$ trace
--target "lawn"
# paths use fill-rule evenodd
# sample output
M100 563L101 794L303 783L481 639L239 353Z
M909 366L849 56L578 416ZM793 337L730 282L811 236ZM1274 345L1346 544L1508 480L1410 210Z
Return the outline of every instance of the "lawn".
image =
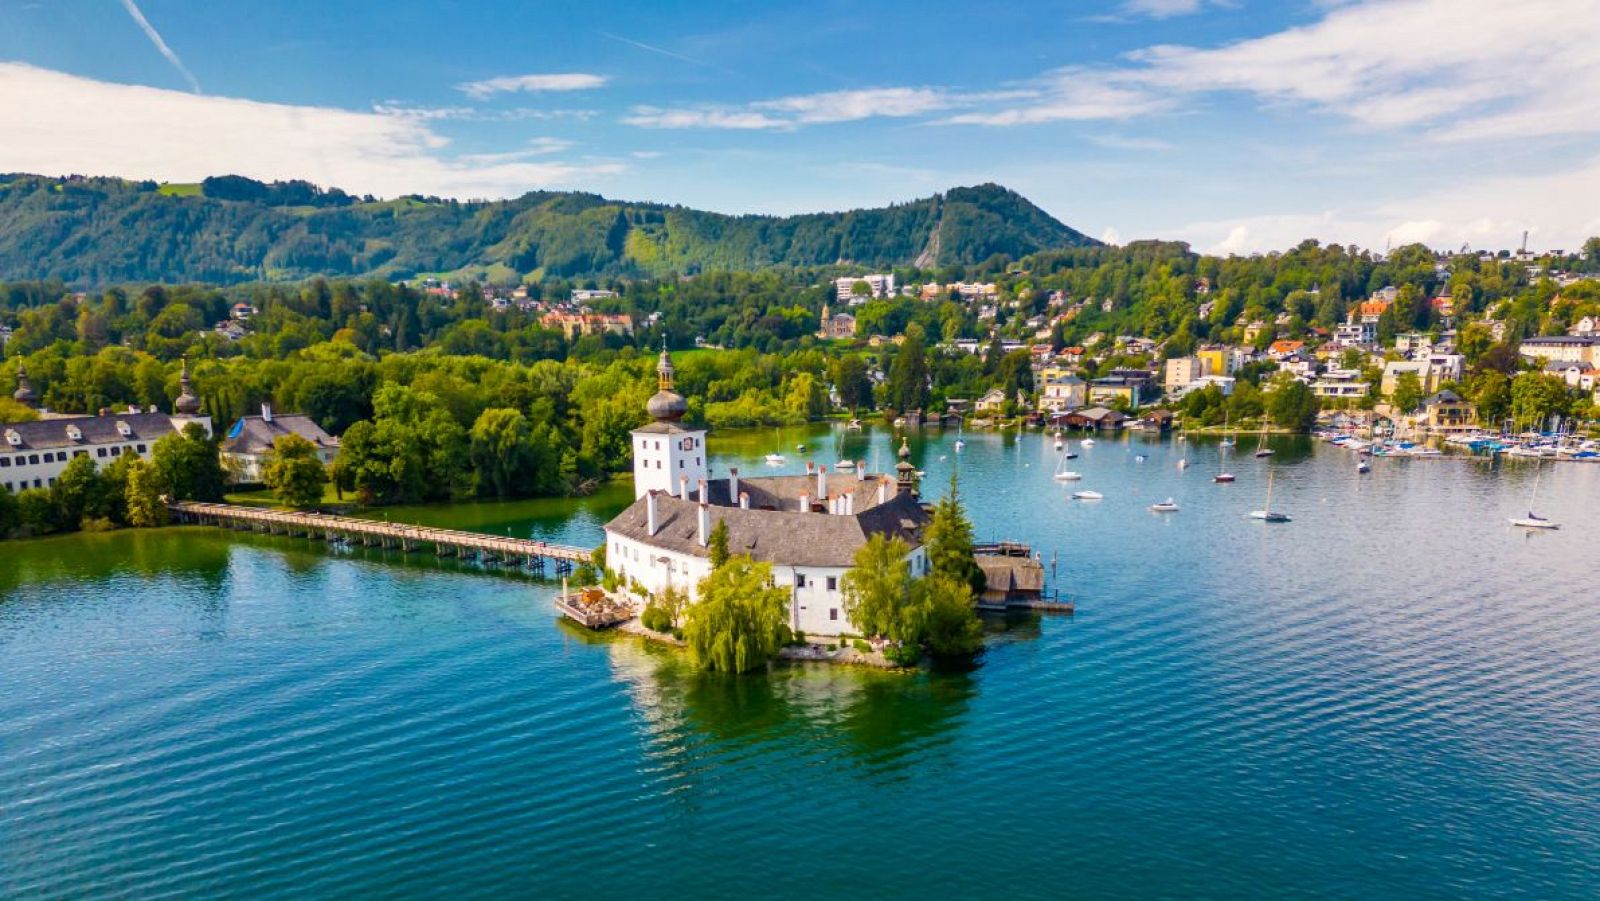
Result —
M262 488L253 490L231 492L224 495L225 503L247 506L274 508L281 506L269 489ZM342 500L337 495L334 486L331 482L325 485L321 506L349 505L355 502L354 494L346 493Z
M195 197L202 196L202 187L200 183L162 183L159 188L159 194L165 196L188 197Z

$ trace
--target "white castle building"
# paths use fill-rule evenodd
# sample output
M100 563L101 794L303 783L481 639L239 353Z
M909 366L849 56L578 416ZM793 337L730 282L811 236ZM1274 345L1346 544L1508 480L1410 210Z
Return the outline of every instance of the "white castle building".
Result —
M830 473L826 466L809 466L807 475L742 478L735 467L722 478L710 478L706 448L707 428L682 423L687 403L674 389L674 370L665 349L657 366L661 385L646 407L653 421L632 432L636 501L606 525L606 565L626 580L635 580L653 594L675 586L685 589L693 600L697 584L710 572L709 535L719 521L727 526L729 552L771 564L775 583L790 588L789 627L816 635L859 633L845 615L841 579L851 567L856 552L873 535L881 534L906 540L913 577L927 574L928 565L921 537L930 516L917 499L914 469L903 445L896 477L868 474L861 463L852 471Z
M148 458L156 441L165 435L182 430L189 422L199 423L209 436L212 428L210 417L199 414L200 402L192 389L186 363L180 378L181 390L172 414L130 408L124 412L90 416L55 416L47 414L35 421L0 424L4 439L0 446L0 486L13 493L32 488L51 488L74 457L89 456L102 468L126 453ZM38 401L23 366L19 361L14 399L25 406L34 407Z

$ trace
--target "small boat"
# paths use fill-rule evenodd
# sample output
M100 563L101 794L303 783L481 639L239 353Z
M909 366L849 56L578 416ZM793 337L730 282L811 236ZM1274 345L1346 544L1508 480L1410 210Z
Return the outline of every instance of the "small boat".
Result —
M1090 501L1103 499L1103 495L1099 492L1090 490L1076 491L1072 495L1072 499Z
M1186 458L1180 458L1177 465L1180 470L1186 470L1189 465Z
M1142 454L1135 455L1135 462L1142 463L1148 459L1146 455Z
M1054 450L1062 450L1065 445L1064 440L1058 437L1054 441Z
M1364 474L1370 472L1370 463L1365 459L1358 460L1357 470L1358 474Z
M1082 447L1088 448L1092 448L1095 444L1094 439L1090 438L1084 438L1080 443Z
M1179 506L1174 499L1169 497L1165 501L1150 505L1149 511L1159 513L1174 513L1179 511Z
M786 457L779 453L770 453L765 456L765 462L769 465L783 465L786 461Z
M796 452L802 454L807 452L807 445L803 443L799 443L796 447Z
M1274 451L1266 446L1268 434L1267 429L1270 425L1264 426L1259 438L1258 445L1254 453L1254 457L1261 458L1268 457L1273 455Z
M1249 517L1271 523L1286 523L1291 521L1290 517L1284 513L1272 510L1270 506L1273 484L1273 475L1269 473L1266 499L1263 509L1250 512Z
M958 439L954 444L954 450L959 453L963 451L966 445L964 440Z
M1075 471L1065 470L1054 474L1053 478L1058 481L1077 481L1082 479L1082 474Z
M1236 446L1235 440L1226 436L1219 443L1220 448L1230 449Z
M1537 495L1537 491L1542 473L1542 461L1536 470L1535 480L1530 493L1529 512L1525 518L1517 518L1510 520L1512 526L1533 530L1551 531L1560 529L1559 524L1552 520L1539 516L1532 511Z
M1262 448L1254 452L1254 456L1258 458L1263 458L1272 456L1275 452L1269 448Z
M860 419L851 419L845 426L846 430L851 431L860 431L864 428Z
M1237 479L1232 473L1222 472L1213 478L1214 483L1231 483Z

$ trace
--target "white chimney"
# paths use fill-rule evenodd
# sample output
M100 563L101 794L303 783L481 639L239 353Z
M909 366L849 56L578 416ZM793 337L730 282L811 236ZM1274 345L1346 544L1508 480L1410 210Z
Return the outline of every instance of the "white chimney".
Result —
M806 473L808 476L813 474L816 465L814 461L806 461Z
M741 498L739 480L739 471L737 467L730 467L730 475L729 496L732 498Z
M741 509L749 510L750 506L750 495L746 492L739 492L739 505Z
M801 513L810 512L811 508L811 496L808 494L801 494L799 500L799 509Z
M709 540L709 534L711 530L710 519L709 505L703 501L699 504L698 513L698 543L703 547L707 547Z
M679 484L679 498L687 500L689 496L688 485L688 475L680 475Z
M698 481L698 500L703 503L707 503L709 498L707 487L707 482L704 478Z
M656 489L647 491L647 534L652 537L657 533L659 526L659 517L657 495Z
M272 411L269 403L263 402L261 406L261 412L262 420L267 423L272 423Z
M886 476L879 479L876 503L880 505L885 503L887 499L887 491L888 481Z
M843 496L845 503L844 515L849 516L854 516L854 493L850 493Z
M865 481L865 461L861 460L857 460L855 466L857 480Z
M827 465L822 465L817 469L816 478L816 490L818 498L824 498L828 495L827 488Z

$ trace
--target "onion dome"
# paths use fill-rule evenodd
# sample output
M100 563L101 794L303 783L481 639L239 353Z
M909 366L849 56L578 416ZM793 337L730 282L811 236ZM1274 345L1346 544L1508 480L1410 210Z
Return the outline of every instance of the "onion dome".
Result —
M185 358L180 377L180 394L176 400L174 406L176 413L184 415L196 415L200 409L200 401L193 391L187 366L187 362Z
M13 395L14 400L27 406L33 406L37 398L28 379L24 364L19 360L17 368L17 388Z
M686 400L674 390L674 370L668 352L664 345L658 361L659 391L647 401L647 412L655 421L670 422L678 421L685 415L687 408Z

